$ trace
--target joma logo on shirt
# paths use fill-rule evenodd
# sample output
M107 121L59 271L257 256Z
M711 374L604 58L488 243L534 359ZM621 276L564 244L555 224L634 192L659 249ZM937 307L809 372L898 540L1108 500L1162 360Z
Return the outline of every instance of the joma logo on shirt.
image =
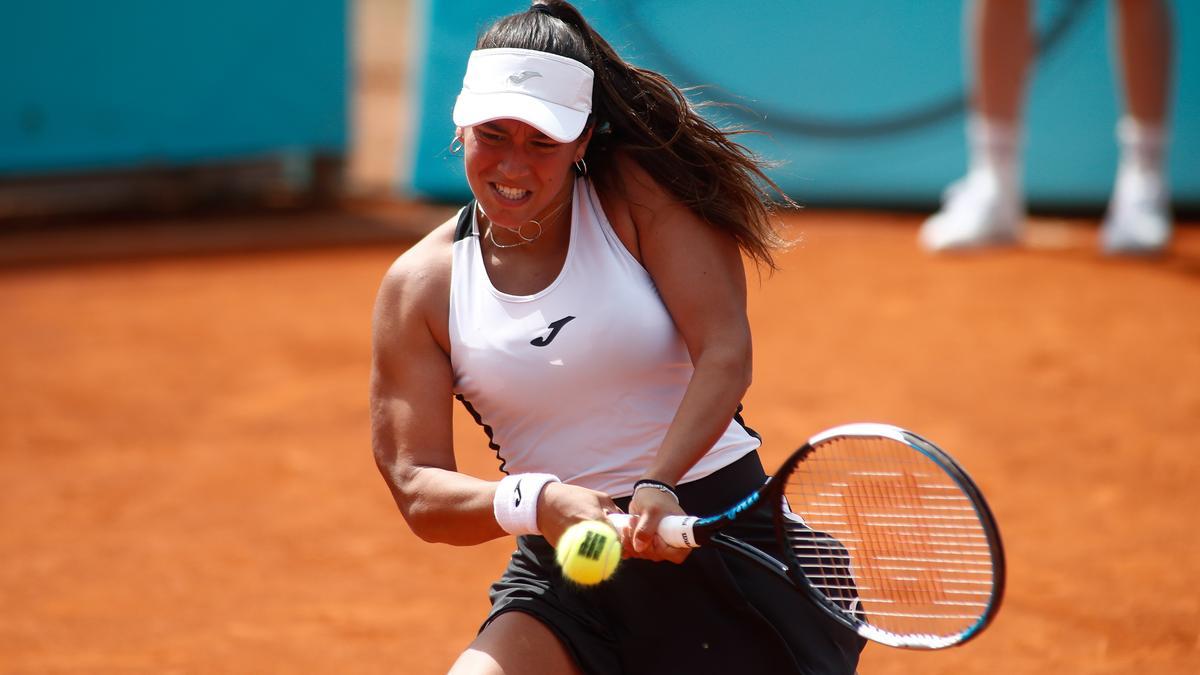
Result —
M551 331L547 336L536 338L530 341L531 346L544 347L550 344L555 338L563 326L575 318L574 316L567 316L551 323L548 327Z

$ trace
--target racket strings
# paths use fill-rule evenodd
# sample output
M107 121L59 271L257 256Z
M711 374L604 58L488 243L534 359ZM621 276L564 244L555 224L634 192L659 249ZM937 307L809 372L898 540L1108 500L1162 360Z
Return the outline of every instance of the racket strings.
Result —
M784 527L793 555L812 586L835 604L874 627L900 635L954 635L972 628L990 606L995 570L988 537L972 502L953 478L930 458L899 441L876 437L839 437L819 446L791 473L785 491Z

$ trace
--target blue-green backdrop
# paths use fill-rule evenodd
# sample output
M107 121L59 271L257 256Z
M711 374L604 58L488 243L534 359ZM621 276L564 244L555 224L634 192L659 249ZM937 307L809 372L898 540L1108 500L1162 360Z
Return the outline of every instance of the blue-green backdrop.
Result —
M0 177L200 164L283 153L343 155L348 138L347 0L112 0L108 2L81 2L77 0L25 0L0 4Z
M679 85L712 85L705 98L739 102L756 114L722 113L723 121L761 129L766 135L747 138L750 148L784 164L770 173L800 203L819 205L879 205L929 207L965 166L964 111L963 4L957 0L913 2L785 0L733 3L723 0L578 0L577 6L629 61L667 73ZM1099 208L1109 194L1117 157L1113 129L1121 106L1109 36L1110 4L1101 0L1044 0L1036 4L1036 26L1044 45L1027 90L1025 172L1027 193L1034 206ZM417 0L420 42L414 49L417 79L415 140L402 190L446 200L461 200L468 195L460 160L445 151L454 134L450 116L468 54L479 31L496 17L527 7L523 0ZM1172 147L1168 166L1177 205L1200 206L1200 1L1175 1L1175 82L1171 119Z

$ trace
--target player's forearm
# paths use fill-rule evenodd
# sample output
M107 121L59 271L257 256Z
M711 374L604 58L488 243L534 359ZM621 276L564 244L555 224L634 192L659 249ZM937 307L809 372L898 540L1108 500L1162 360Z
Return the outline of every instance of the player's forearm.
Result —
M412 467L395 476L389 477L389 483L398 506L410 528L419 537L427 542L466 546L478 544L506 535L495 520L493 506L496 484L453 471L434 467Z
M714 350L701 355L696 361L694 374L674 419L652 465L644 476L675 485L698 460L717 442L728 426L751 381L751 363L748 351L736 350Z

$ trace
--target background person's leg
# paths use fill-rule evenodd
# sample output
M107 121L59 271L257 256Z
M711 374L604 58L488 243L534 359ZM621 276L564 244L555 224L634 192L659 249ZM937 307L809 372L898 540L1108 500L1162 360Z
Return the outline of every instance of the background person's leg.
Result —
M1023 198L1020 183L1020 121L1026 74L1033 50L1028 1L1022 0L976 0L970 9L965 26L973 85L970 116L967 127L969 162L968 174L947 189L942 209L924 224L920 233L921 244L932 251L1014 243L1024 216Z
M1172 30L1169 9L1162 0L1121 0L1116 3L1117 19L1114 32L1124 96L1124 116L1118 124L1117 135L1120 148L1120 158L1115 183L1102 230L1102 243L1106 251L1114 253L1151 253L1159 251L1167 245L1171 234L1169 187L1165 173L1166 125L1167 108L1172 77L1171 70Z

